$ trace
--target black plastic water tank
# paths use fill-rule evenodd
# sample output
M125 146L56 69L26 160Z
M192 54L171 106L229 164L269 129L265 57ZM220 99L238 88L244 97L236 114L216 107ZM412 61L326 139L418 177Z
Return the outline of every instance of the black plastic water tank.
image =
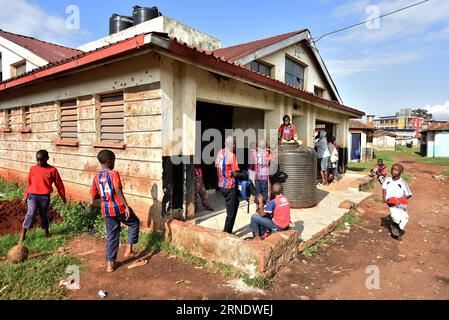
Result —
M309 208L317 205L318 201L316 184L317 182L317 153L312 148L302 147L295 143L293 144L281 144L279 147L279 171L287 176L286 180L283 184L284 193L288 198L292 208Z
M116 14L114 14L110 17L109 24L109 34L111 35L126 29L133 26L133 19L132 17L124 16Z
M158 17L162 15L157 7L150 7L152 8L146 7L134 6L133 9L133 17L134 25L137 25L141 23L145 22Z

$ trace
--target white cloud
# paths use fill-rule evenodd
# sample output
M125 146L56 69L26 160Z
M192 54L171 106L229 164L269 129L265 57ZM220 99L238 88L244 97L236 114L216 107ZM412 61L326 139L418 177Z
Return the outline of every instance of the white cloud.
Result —
M384 66L410 63L424 58L425 54L419 51L413 52L393 52L371 55L361 58L355 59L328 60L327 65L330 72L335 78L347 76L362 72L373 72Z
M0 28L6 31L34 37L43 40L59 44L71 46L76 39L89 34L83 30L71 30L66 27L66 19L65 12L61 12L62 16L54 15L47 13L35 4L30 3L25 0L18 0L14 1L8 0L0 0Z
M437 105L431 106L431 105L424 107L429 113L433 115L434 119L439 120L448 120L449 122L449 101L448 101L441 105Z
M441 31L449 26L449 1L445 0L432 0L421 5L414 7L408 9L380 19L380 28L376 30L370 30L363 25L349 30L342 34L333 38L334 41L343 42L374 44L389 40L404 40L419 37L435 28ZM350 1L334 9L333 15L336 19L340 19L346 25L348 21L357 22L366 20L370 17L365 11L369 5L374 5L379 7L381 15L415 3L408 0L378 1L359 0Z

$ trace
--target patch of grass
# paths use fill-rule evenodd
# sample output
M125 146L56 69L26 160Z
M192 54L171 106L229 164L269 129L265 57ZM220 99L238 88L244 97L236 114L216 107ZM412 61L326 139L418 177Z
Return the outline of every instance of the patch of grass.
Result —
M441 166L448 166L449 168L449 158L447 157L431 158L425 157L421 157L423 158L419 158L419 162L426 164Z
M318 240L313 244L305 248L301 253L302 255L306 257L310 257L317 253L319 248L321 247L325 247L329 246L329 239L328 241L326 237Z
M358 225L363 223L363 219L357 215L354 211L351 211L346 214L345 214L344 218L342 222L336 226L335 230L338 231L344 230L348 227L352 226L353 225Z
M268 288L270 281L270 280L264 277L260 276L250 277L251 276L245 274L241 277L244 283L252 287L262 289L264 290Z
M3 195L0 199L6 200L11 201L9 200L22 199L25 191L26 185L25 183L7 182L3 179L0 178L0 194L4 194Z
M59 280L63 279L69 276L66 272L67 266L72 265L76 266L83 270L84 266L78 259L68 256L60 256L56 255L38 259L30 259L22 263L15 265L6 262L0 265L0 290L2 290L0 294L0 300L49 300L64 299L68 297L67 290L58 286Z
M413 181L414 177L410 172L404 172L401 176L404 181L408 184L409 184Z
M448 170L444 170L442 173L443 176L447 178L449 178L449 168Z

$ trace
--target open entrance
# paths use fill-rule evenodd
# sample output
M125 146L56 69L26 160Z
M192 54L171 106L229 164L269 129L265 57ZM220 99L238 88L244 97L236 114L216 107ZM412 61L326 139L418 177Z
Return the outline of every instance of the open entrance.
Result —
M211 141L202 141L201 138L206 130L211 129L215 129L220 132L222 140L220 145L224 146L225 130L232 128L233 122L233 117L234 109L231 107L215 104L203 102L197 102L196 121L200 121L201 125L201 133L197 132L196 136L201 142L201 153L204 149ZM203 157L201 157L201 165L203 173L203 177L206 189L208 190L217 188L218 179L216 169L214 164L205 164ZM210 157L214 158L215 154L209 154Z

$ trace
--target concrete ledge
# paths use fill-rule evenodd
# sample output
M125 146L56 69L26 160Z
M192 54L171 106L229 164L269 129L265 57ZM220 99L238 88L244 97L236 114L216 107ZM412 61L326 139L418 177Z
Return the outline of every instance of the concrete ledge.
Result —
M297 252L298 233L294 230L274 233L264 241L253 242L245 241L234 235L231 235L220 231L202 227L186 222L175 220L165 223L165 233L166 239L176 246L185 249L193 255L202 258L206 260L229 265L240 271L244 272L250 275L259 276L271 277L291 260L297 256Z

